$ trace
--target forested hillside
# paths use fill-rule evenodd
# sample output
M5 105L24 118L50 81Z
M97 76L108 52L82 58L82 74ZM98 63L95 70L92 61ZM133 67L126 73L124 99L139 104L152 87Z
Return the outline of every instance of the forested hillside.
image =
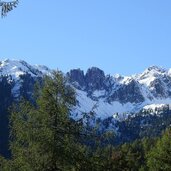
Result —
M168 128L162 135L155 133L153 138L150 138L147 129L141 139L120 145L117 145L113 143L116 137L113 131L107 130L103 132L99 132L98 125L93 126L87 121L86 117L78 121L76 121L70 118L69 112L76 103L75 93L73 88L66 84L66 80L61 72L54 72L51 77L45 77L43 83L38 85L34 95L35 99L35 103L31 103L28 99L22 98L10 107L10 148L11 156L8 158L1 157L0 162L0 169L3 171L9 171L13 170L20 171L41 171L45 170L54 171L61 170L66 171L75 170L90 170L94 171L117 170L156 170L171 170L170 151L171 147L170 140L171 130ZM164 130L169 121L167 117L161 125L165 125ZM160 128L158 126L151 128L150 132ZM132 125L135 126L134 122L138 122L136 118ZM126 131L129 136L129 130L126 130ZM130 122L125 121L125 125ZM170 116L168 112L166 116ZM156 125L160 125L156 121ZM153 122L156 120L153 117ZM6 83L5 87L8 87Z

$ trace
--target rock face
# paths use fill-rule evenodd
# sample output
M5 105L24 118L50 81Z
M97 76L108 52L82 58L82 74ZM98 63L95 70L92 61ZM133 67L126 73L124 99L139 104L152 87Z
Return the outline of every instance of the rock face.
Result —
M117 101L124 103L130 102L131 103L139 103L144 101L144 97L141 93L141 88L140 84L136 80L132 79L126 84L123 83L123 84L116 80L115 78L108 75L106 77L104 71L100 70L99 68L93 67L89 69L88 69L85 75L83 71L79 69L75 69L70 71L67 75L72 84L77 88L86 92L91 96L96 91L105 91L105 97L108 102ZM117 79L123 79L123 77L121 77Z
M68 76L69 80L72 84L77 83L74 85L78 87L77 88L81 89L81 88L85 87L86 83L85 85L85 79L84 72L82 70L78 69L75 69L71 70L71 71L67 73L67 78Z
M141 92L140 86L139 83L134 80L131 80L128 84L121 86L115 91L114 92L110 97L109 96L111 102L111 100L114 101L118 101L122 103L130 102L131 103L140 103L144 102L144 98Z
M100 90L104 89L105 75L103 71L98 68L94 67L93 67L89 69L88 69L86 74L85 77L86 85L86 89L90 91L99 90Z
M78 86L78 88L88 90L86 91L91 91L100 90L104 88L105 75L103 71L98 68L94 67L88 69L86 74L84 74L84 72L80 69L74 69L67 73L67 76L73 85L75 82L75 86Z
M109 75L106 76L103 71L98 68L93 67L93 68L88 69L86 75L82 70L78 69L72 70L66 75L70 78L71 82L76 88L79 87L79 89L84 91L88 93L89 95L96 91L99 91L104 90L105 92L105 98L108 102L117 101L123 104L130 102L131 103L142 103L147 99L151 101L151 100L160 99L171 98L171 77L168 72L168 71L158 67L154 66L152 66L145 70L143 73L128 77L119 76L113 77Z

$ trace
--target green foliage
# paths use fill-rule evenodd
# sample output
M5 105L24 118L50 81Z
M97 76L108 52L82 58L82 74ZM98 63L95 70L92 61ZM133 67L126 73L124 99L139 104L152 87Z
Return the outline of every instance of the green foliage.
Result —
M44 81L43 87L37 96L37 103L33 106L27 101L23 99L19 104L12 107L12 111L10 120L11 130L11 141L12 163L13 170L22 171L27 171L68 170L72 170L81 167L82 158L85 158L84 151L85 153L85 147L79 143L80 134L81 130L81 125L70 119L69 114L71 107L76 104L75 97L75 93L71 87L67 85L62 73L57 71L53 73L52 77L46 77Z
M98 124L93 127L89 121L89 117L93 117L93 114L83 121L87 121L87 127L82 125L83 119L78 122L71 119L69 115L72 107L76 104L75 93L71 87L67 83L61 72L56 71L49 77L45 77L43 83L40 88L36 83L35 103L31 103L23 98L19 103L12 106L10 120L10 136L11 140L10 147L12 155L10 160L0 157L0 170L5 171L76 171L148 171L171 170L171 130L167 130L161 139L152 139L146 138L129 143L124 144L117 147L113 146L113 144L115 137L113 131L107 131L102 134L99 134L98 129Z
M161 139L159 139L156 145L151 151L148 156L148 162L149 170L152 171L167 171L171 170L171 129L168 129L163 135Z
M11 162L0 156L0 170L3 171L12 171L11 168L10 163L11 165Z
M7 77L1 76L0 77L0 154L3 154L3 156L8 157L9 157L9 151L7 151L8 147L9 133L9 127L8 129L9 122L8 117L9 113L7 109L11 105L12 93L11 94L12 83L8 81Z

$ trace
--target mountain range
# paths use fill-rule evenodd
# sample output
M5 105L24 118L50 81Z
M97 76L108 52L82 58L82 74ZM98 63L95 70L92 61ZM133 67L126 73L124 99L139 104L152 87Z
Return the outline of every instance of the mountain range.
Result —
M171 69L168 70L157 66L151 66L141 73L129 76L124 76L116 74L115 76L107 75L100 69L96 67L89 68L86 73L80 69L73 69L66 73L65 74L69 82L75 90L77 95L77 106L73 110L72 115L74 118L78 118L82 117L82 113L88 113L93 111L97 118L105 119L112 116L115 117L117 113L117 119L122 119L127 116L131 114L139 111L143 109L152 109L159 108L167 104L171 104ZM53 71L45 66L35 65L31 65L24 61L20 60L10 60L8 59L0 62L0 75L8 78L8 82L12 82L12 87L11 92L13 97L16 98L23 93L29 95L33 89L35 81L42 78L45 74L49 75Z
M112 130L115 134L114 144L123 143L132 141L138 138L142 138L148 136L158 136L166 128L171 126L171 69L166 69L156 66L151 66L141 73L129 76L115 75L107 75L100 69L96 67L89 68L86 73L80 69L73 69L66 73L64 75L70 85L75 89L77 104L72 110L70 114L73 119L78 120L82 118L90 125L98 124L98 128L101 134L107 130ZM37 81L41 83L45 74L50 76L53 70L45 66L37 65L31 65L22 60L12 60L8 59L6 60L0 61L0 153L6 156L10 156L8 149L9 131L9 114L8 109L13 102L17 101L20 97L24 97L32 102L34 101L33 91L34 93L34 86Z

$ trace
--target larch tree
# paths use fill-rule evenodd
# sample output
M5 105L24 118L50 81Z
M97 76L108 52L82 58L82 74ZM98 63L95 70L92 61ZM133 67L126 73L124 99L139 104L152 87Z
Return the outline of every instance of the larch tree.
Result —
M38 93L37 97L37 101L35 105L33 105L28 102L24 100L19 104L14 106L11 115L10 123L11 129L11 149L13 162L12 166L11 164L13 170L22 171L46 171L75 170L73 169L79 170L84 157L84 148L79 142L81 126L71 119L69 115L72 107L76 104L75 94L74 90L68 85L66 81L61 72L54 72L51 77L46 77L41 90L40 88L40 94Z

